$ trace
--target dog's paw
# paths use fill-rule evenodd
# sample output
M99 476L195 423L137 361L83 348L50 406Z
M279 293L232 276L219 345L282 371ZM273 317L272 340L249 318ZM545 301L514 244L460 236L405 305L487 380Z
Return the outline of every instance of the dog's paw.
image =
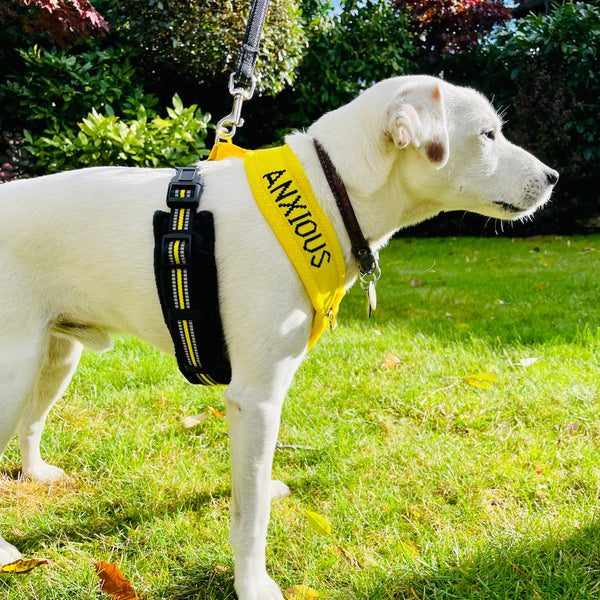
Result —
M16 547L10 544L0 537L0 566L13 562L23 557Z
M30 467L23 466L23 476L34 481L43 482L54 482L67 476L64 470L58 467L42 462Z
M289 487L284 483L278 480L272 480L270 488L271 500L275 500L286 497L291 495L291 491Z
M260 581L249 585L238 585L236 581L235 587L238 598L238 600L285 600L277 584L266 575Z

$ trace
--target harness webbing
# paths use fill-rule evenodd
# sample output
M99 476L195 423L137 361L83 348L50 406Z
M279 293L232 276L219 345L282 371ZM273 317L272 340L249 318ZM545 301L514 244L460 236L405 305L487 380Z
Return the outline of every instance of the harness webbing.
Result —
M188 381L205 385L228 384L231 380L231 369L220 316L214 248L215 238L213 216L209 211L198 211L203 185L202 175L197 167L179 168L168 186L167 204L172 212L157 211L154 216L155 251L154 261L157 286L164 318L172 337L179 368ZM243 157L247 177L255 199L263 215L273 230L300 278L311 301L314 311L308 347L312 347L327 327L334 328L339 305L344 295L345 277L344 257L334 229L316 199L300 162L288 146L258 151L247 151L232 144L221 143L214 147L210 158L217 160L230 156Z
M199 169L193 167L177 168L177 172L169 184L167 202L170 213L157 211L154 216L155 248L155 274L164 318L173 339L177 361L182 374L192 383L207 385L228 384L231 379L231 371L219 311L216 264L214 254L214 227L212 214L207 211L198 211L203 182Z
M308 179L300 162L288 145L257 151L249 151L244 154L245 170L255 199L263 215L273 230L300 278L312 303L314 314L308 348L312 347L327 327L334 328L339 305L343 297L346 279L344 257L335 230L315 197Z

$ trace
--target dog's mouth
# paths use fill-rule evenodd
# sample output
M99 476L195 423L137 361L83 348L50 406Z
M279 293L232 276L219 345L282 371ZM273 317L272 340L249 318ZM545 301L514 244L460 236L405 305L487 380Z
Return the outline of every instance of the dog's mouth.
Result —
M502 208L508 212L512 214L516 214L522 212L523 212L524 209L516 206L507 202L501 201L496 201L493 203Z

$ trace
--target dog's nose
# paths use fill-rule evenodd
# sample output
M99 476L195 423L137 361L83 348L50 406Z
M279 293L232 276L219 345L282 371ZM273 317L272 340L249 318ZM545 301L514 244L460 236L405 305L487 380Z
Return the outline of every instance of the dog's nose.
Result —
M554 186L557 182L559 178L559 173L555 170L551 169L546 172L547 179L550 185Z

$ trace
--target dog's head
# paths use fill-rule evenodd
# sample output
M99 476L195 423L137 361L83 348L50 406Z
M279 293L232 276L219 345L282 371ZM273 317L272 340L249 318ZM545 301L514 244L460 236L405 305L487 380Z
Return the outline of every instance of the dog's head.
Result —
M488 101L480 93L425 77L403 87L389 105L389 131L395 147L405 151L401 161L406 180L412 182L415 193L439 194L446 210L465 210L503 219L521 218L534 212L550 198L551 192L558 179L558 174L525 150L509 142L503 135L501 119Z
M525 150L512 144L503 136L501 119L486 98L472 89L455 86L436 78L425 76L396 77L376 84L343 109L346 118L357 126L359 137L351 144L346 129L346 143L333 144L343 148L336 163L343 172L346 165L351 165L342 175L347 185L363 197L378 192L395 196L408 204L398 226L406 225L443 211L464 210L502 219L518 219L531 214L547 201L558 178L558 173L545 165ZM334 111L315 124L317 133L325 126L331 139L340 134L340 126ZM356 166L361 164L367 165L364 170Z

